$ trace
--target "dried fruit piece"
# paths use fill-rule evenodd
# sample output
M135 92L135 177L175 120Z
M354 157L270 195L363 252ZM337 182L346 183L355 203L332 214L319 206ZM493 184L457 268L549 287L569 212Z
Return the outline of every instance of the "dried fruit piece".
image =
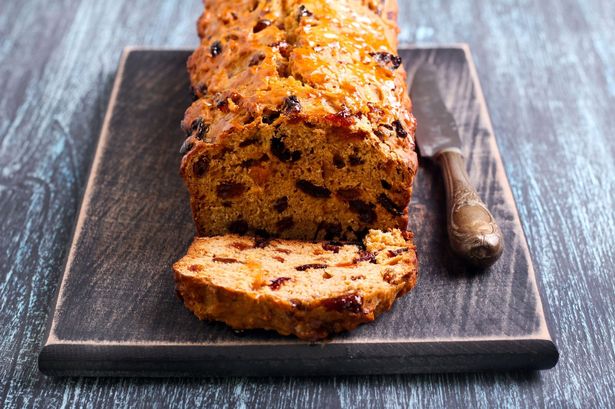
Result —
M286 282L291 280L291 278L289 277L279 277L275 279L270 281L269 287L273 290L277 290Z
M402 60L399 56L386 52L374 52L369 54L380 64L389 68L393 70L397 69L402 64Z
M392 126L388 124L380 124L375 130L374 128L374 133L381 139L379 140L384 140L392 136L393 132L393 126Z
M344 168L345 164L344 160L339 154L335 154L333 157L333 163L335 167L339 169Z
M207 157L203 156L199 158L193 163L192 169L195 176L199 178L203 177L206 173L209 168L209 160Z
M321 303L327 310L332 311L358 313L362 313L362 306L363 300L361 296L357 294L348 294L340 296L323 300Z
M371 224L376 220L377 216L374 210L375 209L375 205L371 203L367 203L361 200L351 200L349 204L350 210L359 215L359 220L364 223Z
M301 105L298 99L295 95L291 95L287 97L286 97L283 102L281 108L282 111L286 114L290 114L299 113L301 110Z
M325 187L316 185L311 182L306 180L301 179L296 182L296 187L305 193L311 196L319 198L327 198L331 196L331 191Z
M228 102L229 101L225 98L220 100L216 103L216 107L222 111L222 112L227 113L229 112Z
M290 44L285 41L280 41L278 44L278 49L281 55L285 58L289 58L290 56L291 48Z
M341 110L335 114L329 114L325 117L328 121L332 122L334 126L343 127L350 127L354 122L354 118L352 114L348 108L344 106L342 110Z
M403 138L407 137L408 133L407 132L404 128L402 124L399 120L395 120L393 123L394 127L395 127L396 133L399 138Z
M326 264L321 264L316 263L312 264L309 264L301 265L294 268L298 271L305 271L309 269L323 269L328 267L328 265Z
M215 57L221 53L223 49L222 44L220 41L214 41L210 47L210 53L212 57Z
M288 208L288 200L287 196L284 196L279 198L274 202L273 207L278 213L281 213Z
M266 19L262 19L258 21L254 27L253 30L254 33L257 33L263 30L268 27L272 24L271 20Z
M326 242L322 244L322 248L327 251L331 251L336 254L339 253L341 247L341 243L335 242Z
M230 98L233 103L237 105L238 104L241 102L242 98L241 94L240 94L236 92L231 92L228 98Z
M217 186L216 191L219 198L226 199L235 198L242 195L248 188L245 184L241 183L231 182L222 182Z
M392 186L390 183L383 179L380 181L383 188L387 190L390 190Z
M353 258L353 263L357 263L361 262L368 261L369 263L376 264L376 254L368 251L366 250L360 250L358 254L358 257Z
M377 198L379 205L380 203L385 210L386 210L391 214L395 216L399 216L403 215L403 208L402 208L394 203L386 194L382 193Z
M287 148L284 143L284 139L286 138L286 135L282 134L278 137L272 137L271 142L270 148L273 155L277 157L280 161L285 162L294 162L298 161L301 157L301 151L292 151Z
M262 53L261 54L260 52L253 55L250 60L248 66L254 66L259 64L264 60L266 56Z
M290 76L289 65L289 64L284 61L278 61L276 65L276 69L279 77L283 78L287 78Z
M191 133L194 133L194 137L199 140L203 140L205 136L208 132L210 127L209 126L209 125L204 122L203 118L198 117L195 121L192 122L191 127Z
M308 10L304 5L300 5L299 8L297 18L297 22L300 22L301 18L304 17L309 17L313 15L313 13Z
M197 85L196 89L199 93L203 95L207 94L208 90L208 88L206 84L204 83L202 83Z
M213 259L214 262L227 263L236 263L239 261L233 258L219 257L214 256Z
M241 251L251 248L253 247L250 244L242 242L235 242L231 244L233 247Z
M393 250L388 250L387 254L388 254L389 257L394 257L399 255L405 252L407 252L410 250L407 248L401 248Z

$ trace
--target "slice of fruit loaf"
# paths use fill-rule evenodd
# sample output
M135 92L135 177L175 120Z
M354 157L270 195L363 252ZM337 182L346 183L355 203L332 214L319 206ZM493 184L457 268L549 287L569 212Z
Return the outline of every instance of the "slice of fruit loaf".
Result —
M186 255L173 265L178 292L187 307L201 319L221 321L236 329L264 328L274 330L284 335L293 334L302 339L309 340L323 339L331 334L353 329L360 324L374 320L376 316L390 309L396 298L406 293L415 285L417 278L417 260L411 234L393 228L389 231L370 230L365 237L362 245L323 241L317 242L277 239L264 239L230 234L221 236L195 238Z

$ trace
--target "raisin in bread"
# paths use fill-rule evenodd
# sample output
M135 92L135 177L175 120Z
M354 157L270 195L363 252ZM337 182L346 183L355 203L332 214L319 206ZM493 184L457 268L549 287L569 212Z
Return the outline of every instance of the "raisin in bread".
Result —
M406 87L406 76L396 51L395 2L359 0L246 0L240 1L208 0L197 27L202 43L188 60L190 79L197 99L186 112L182 125L189 135L183 145L181 171L190 194L192 209L198 235L220 235L226 233L263 233L284 238L358 240L368 229L407 228L407 205L418 162L414 149L415 124Z
M236 329L262 328L275 330L284 335L294 334L304 340L318 340L334 333L352 329L362 323L374 320L376 316L390 309L395 299L408 291L415 285L417 277L417 261L410 234L396 229L387 232L372 230L365 236L363 246L324 241L314 242L278 239L267 240L229 234L222 236L196 238L185 256L174 265L177 289L186 306L201 319L222 321Z

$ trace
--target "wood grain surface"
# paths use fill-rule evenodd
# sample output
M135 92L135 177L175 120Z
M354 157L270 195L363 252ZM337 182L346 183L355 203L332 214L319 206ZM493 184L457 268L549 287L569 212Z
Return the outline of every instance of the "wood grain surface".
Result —
M544 294L549 301L554 334L562 356L556 369L539 373L255 379L51 379L39 374L36 362L79 205L121 49L130 44L177 47L195 45L194 22L201 8L198 2L151 0L96 2L82 0L28 1L2 1L0 16L0 320L0 404L7 408L36 407L186 407L191 406L248 407L395 407L610 407L615 397L614 275L615 141L611 135L615 126L615 33L611 28L615 7L611 0L547 0L543 1L503 0L400 2L400 40L410 42L468 42L472 48L502 154Z

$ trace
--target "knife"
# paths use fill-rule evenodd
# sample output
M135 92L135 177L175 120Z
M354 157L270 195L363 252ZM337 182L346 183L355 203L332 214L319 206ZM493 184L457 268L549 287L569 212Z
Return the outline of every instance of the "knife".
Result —
M454 252L475 266L485 268L493 264L503 252L503 236L493 216L470 183L461 151L461 141L455 120L447 108L440 93L436 68L429 63L423 63L416 72L411 89L411 96L413 103L414 114L417 119L416 139L421 155L437 162L441 167L445 184L447 207L447 227L450 246Z

